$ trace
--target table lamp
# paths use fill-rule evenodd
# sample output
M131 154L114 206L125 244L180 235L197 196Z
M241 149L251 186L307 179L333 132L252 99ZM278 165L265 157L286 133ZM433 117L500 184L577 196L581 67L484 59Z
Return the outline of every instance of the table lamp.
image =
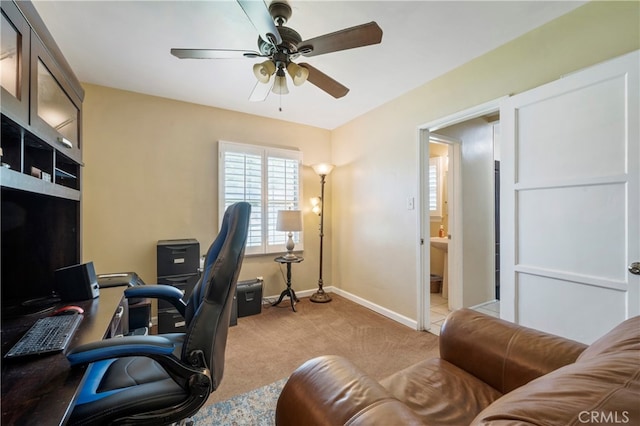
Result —
M277 216L276 230L288 232L288 238L286 244L287 254L283 257L286 259L296 259L297 257L293 252L295 244L293 240L293 232L297 232L302 231L302 215L300 210L279 210Z

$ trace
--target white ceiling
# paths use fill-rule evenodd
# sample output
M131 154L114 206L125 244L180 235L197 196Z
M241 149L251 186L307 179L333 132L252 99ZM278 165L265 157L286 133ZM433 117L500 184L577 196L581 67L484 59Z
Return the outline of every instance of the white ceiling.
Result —
M308 58L299 57L296 61L309 63L349 88L350 92L342 99L335 99L308 82L297 88L288 80L290 94L280 97L271 93L265 102L249 102L248 98L256 82L251 66L262 59L180 60L169 54L170 48L212 48L257 50L257 33L236 1L68 1L46 0L33 3L79 79L84 82L315 126L332 129L429 81L585 3L581 1L328 1L290 0L293 13L287 25L299 32L303 40L375 20L384 31L381 44Z

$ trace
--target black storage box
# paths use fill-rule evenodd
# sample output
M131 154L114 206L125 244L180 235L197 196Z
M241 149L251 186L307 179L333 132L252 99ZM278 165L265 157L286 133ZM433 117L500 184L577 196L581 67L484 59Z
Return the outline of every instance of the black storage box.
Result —
M200 260L200 251L199 242L195 239L178 239L174 240L160 240L157 244L157 273L158 277L177 275L192 274L198 271Z
M253 279L255 280L241 281L237 283L237 314L238 318L259 314L261 313L262 299L262 293L263 281L260 279Z

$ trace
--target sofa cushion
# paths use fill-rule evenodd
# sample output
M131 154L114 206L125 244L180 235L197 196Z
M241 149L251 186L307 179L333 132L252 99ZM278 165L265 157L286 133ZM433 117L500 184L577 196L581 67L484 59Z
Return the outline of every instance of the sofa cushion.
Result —
M424 425L467 425L482 410L503 394L465 371L442 359L430 359L418 363L396 373L380 382L385 389L394 397L405 404L420 417Z
M640 342L640 317L624 322L583 352L577 361L539 378L505 395L481 412L473 421L473 425L495 425L524 423L540 425L622 424L640 424Z
M499 319L468 309L462 309L448 316L441 330L440 337L440 350L441 358L461 368L504 394L552 371L574 362L587 346L583 344Z
M377 382L344 357L328 355L315 358L306 362L293 372L284 387L278 399L275 418L277 425L314 425L319 426L350 425L355 426L390 425L394 417L401 419L405 425L419 425L420 421L411 410L398 402Z
M637 354L640 349L640 316L636 316L623 322L589 346L578 358L576 362L586 361L612 352L631 351ZM640 359L636 358L639 363Z

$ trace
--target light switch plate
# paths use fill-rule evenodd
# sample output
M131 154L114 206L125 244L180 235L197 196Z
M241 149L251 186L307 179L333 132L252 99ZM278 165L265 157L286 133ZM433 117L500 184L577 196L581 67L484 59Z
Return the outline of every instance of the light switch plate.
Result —
M406 201L407 210L413 210L415 207L415 202L414 197L408 197Z

